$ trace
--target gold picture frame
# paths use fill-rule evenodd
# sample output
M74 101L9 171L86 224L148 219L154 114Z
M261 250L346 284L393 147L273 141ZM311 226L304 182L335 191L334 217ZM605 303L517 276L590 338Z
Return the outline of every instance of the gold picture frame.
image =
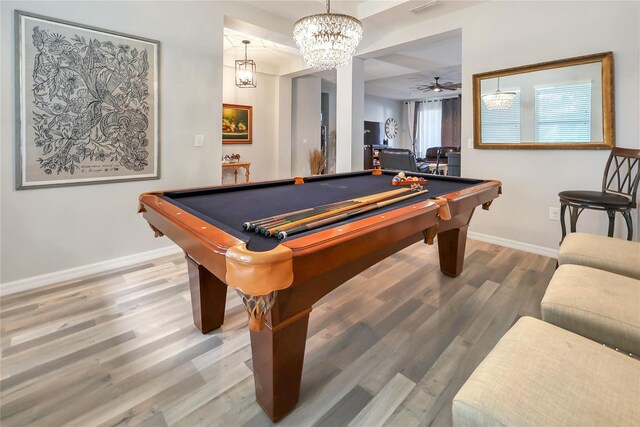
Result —
M615 125L614 107L613 52L604 52L595 54L528 65L476 74L473 75L473 120L474 148L481 149L602 149L608 150L615 146L614 123ZM601 92L601 102L597 103L597 120L593 122L599 126L599 134L587 142L538 142L526 138L522 141L508 141L500 142L483 140L483 121L482 117L483 105L483 83L492 80L503 79L503 90L512 90L509 86L505 89L504 82L509 78L529 76L542 71L555 71L586 65L589 64L600 64L600 69L595 79L601 84L595 88Z
M252 121L252 106L233 104L223 104L222 119L222 144L252 144L252 132L253 128Z

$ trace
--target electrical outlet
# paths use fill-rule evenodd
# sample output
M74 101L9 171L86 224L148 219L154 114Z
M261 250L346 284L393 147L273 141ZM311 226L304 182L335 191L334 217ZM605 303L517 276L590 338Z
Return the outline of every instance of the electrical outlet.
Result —
M204 145L203 142L203 135L196 135L195 138L195 146L197 147L201 147Z
M560 219L560 208L556 207L549 207L549 219L552 220L559 221Z

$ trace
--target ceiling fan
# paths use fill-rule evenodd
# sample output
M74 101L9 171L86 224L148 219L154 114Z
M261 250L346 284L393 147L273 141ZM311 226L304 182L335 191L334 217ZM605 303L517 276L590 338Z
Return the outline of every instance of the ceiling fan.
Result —
M434 77L435 81L431 84L425 84L419 85L414 89L426 92L432 91L435 92L441 92L447 90L454 91L461 88L461 83L455 83L451 82L441 83L439 81L440 77Z

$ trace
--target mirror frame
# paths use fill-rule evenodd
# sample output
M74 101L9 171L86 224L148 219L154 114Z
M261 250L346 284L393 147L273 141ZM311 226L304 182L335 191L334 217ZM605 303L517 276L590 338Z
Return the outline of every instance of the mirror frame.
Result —
M473 126L474 148L479 149L609 149L615 146L614 121L614 94L613 67L613 55L611 51L595 54L516 67L481 73L473 75ZM530 142L508 143L486 143L482 141L481 122L481 81L494 78L550 69L586 64L600 62L602 66L602 100L603 142L598 141L587 143L540 143Z

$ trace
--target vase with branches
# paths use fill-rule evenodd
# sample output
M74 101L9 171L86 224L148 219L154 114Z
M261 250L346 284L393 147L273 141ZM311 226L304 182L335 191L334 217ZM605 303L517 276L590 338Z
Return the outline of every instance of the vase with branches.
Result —
M321 149L317 148L311 149L308 153L308 158L311 174L318 175L322 174L325 168L325 156Z

